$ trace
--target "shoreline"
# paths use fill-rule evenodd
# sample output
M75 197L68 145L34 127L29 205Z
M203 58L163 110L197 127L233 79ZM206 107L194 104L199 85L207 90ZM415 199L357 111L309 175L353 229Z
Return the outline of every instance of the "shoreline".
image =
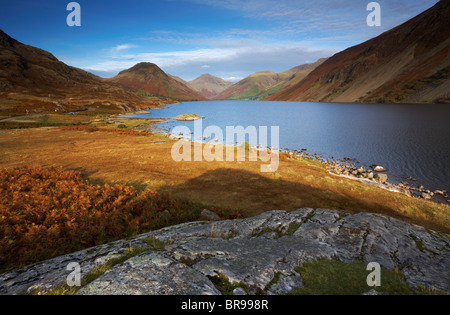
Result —
M279 150L279 153L288 155L292 159L296 159L313 160L321 163L327 169L329 174L340 177L358 181L366 184L393 192L400 193L412 198L427 200L443 204L450 204L450 194L445 190L438 190L432 191L426 188L421 184L418 188L414 187L407 182L397 183L398 184L389 182L388 176L385 171L381 172L374 171L375 166L371 169L367 169L363 166L358 167L355 163L348 165L348 161L355 160L350 158L345 158L342 160L329 159L325 160L316 154L307 153L304 149L299 153L295 153L296 150L291 150L285 151ZM235 145L219 143L214 143L210 140L206 141L193 140L189 135L186 139L183 135L178 135L154 129L154 133L159 134L171 140L183 140L191 142L199 142L215 146L217 145L238 147L241 145ZM264 150L252 145L251 149ZM418 180L408 177L409 180L417 181ZM159 122L155 122L152 126ZM172 119L166 119L165 121Z
M291 158L296 159L310 159L322 163L327 170L329 174L361 182L376 187L390 191L400 193L412 198L427 200L443 204L450 204L450 194L445 190L437 189L432 191L419 184L415 178L401 176L405 181L397 183L391 183L385 169L382 171L375 171L376 163L369 166L359 165L359 161L355 163L356 159L345 157L340 160L336 160L332 157L325 159L315 153L310 153L305 149L298 150L285 148L284 150L278 149L279 153L286 154ZM156 124L159 124L165 121L176 120L175 118L145 118L154 120L148 125L148 130L172 140L180 140L184 139L186 141L207 143L214 145L232 146L236 148L240 145L233 144L213 143L214 139L207 140L193 140L190 136L171 134L170 129L160 128L154 128ZM113 118L124 119L143 119L138 117L117 116ZM130 115L136 115L149 113L151 109L132 114ZM251 149L262 150L257 146L252 146ZM405 180L416 182L415 186ZM167 108L172 104L166 104Z

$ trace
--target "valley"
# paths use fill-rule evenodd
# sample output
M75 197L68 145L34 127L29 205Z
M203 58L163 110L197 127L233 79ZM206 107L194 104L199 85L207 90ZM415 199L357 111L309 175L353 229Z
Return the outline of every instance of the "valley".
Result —
M116 22L91 19L96 3L82 4L81 22L62 30L49 17L42 33L30 39L19 23L27 24L21 14L16 21L4 16L0 28L0 294L207 294L326 294L330 292L409 294L450 293L448 284L450 217L448 147L448 105L450 101L450 0L440 0L416 16L410 16L386 31L326 56L350 25L352 40L361 38L350 21L337 22L324 34L320 22L301 32L295 14L319 20L312 10L287 10L292 3L282 3L262 12L266 2L254 3L179 1L159 2L146 11L133 6L107 8L124 14ZM367 288L364 276L367 263L381 263L384 279L392 280L386 287ZM70 259L83 263L83 285L74 289L65 283ZM229 126L241 132L226 143L223 136ZM264 144L252 142L249 130L261 131ZM316 34L323 47L306 48ZM226 30L213 30L211 21L228 25ZM199 122L203 124L197 140L193 125ZM18 41L23 39L50 49L45 50ZM267 156L276 157L277 166L268 165ZM112 27L106 37L101 22ZM267 143L269 126L272 138L278 145ZM172 133L177 126L190 132ZM185 159L174 159L174 149ZM176 4L185 10L172 10ZM351 276L358 273L358 284ZM189 23L181 24L187 15Z

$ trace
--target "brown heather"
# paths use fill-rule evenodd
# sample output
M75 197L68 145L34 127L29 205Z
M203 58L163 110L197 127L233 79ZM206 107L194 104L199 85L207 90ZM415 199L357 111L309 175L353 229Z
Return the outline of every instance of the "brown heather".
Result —
M167 195L158 193L150 189L139 192L129 185L90 185L77 171L69 171L62 168L21 167L14 169L0 169L0 270L29 264L111 241L121 239L161 227L198 219L202 209L201 205L174 199ZM243 217L239 212L214 210L220 214L232 218Z

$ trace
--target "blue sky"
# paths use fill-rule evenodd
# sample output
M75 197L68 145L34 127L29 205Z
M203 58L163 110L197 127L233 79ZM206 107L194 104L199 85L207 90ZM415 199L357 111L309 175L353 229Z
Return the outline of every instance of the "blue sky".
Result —
M303 63L312 62L374 37L406 21L434 5L438 0L387 0L377 1L381 7L381 27L369 27L365 21L369 13L366 9L369 0L156 0L122 0L118 1L92 0L78 0L81 7L81 27L69 27L66 22L68 0L0 0L0 29L21 42L47 50L67 64L87 70L103 77L112 77L122 70L144 61L156 63L167 73L191 80L206 72L235 82L255 72L266 70L281 72Z

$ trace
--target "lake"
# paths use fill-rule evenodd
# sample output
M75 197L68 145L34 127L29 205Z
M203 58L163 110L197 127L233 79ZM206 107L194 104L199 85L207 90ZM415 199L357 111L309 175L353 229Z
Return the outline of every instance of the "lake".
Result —
M173 118L182 114L195 114L205 117L202 122L203 128L213 125L221 127L225 134L226 126L267 126L270 132L270 126L279 126L279 148L295 150L307 149L307 152L317 154L327 158L342 159L346 157L353 158L365 166L376 164L386 167L391 182L396 183L404 181L406 176L418 179L416 183L410 181L410 184L422 185L431 190L442 189L450 191L449 175L450 145L450 105L440 104L373 104L251 101L199 101L171 105L167 108L151 110L148 114L134 115L139 117L154 118ZM193 131L194 122L168 120L157 127L171 130L176 126L187 126Z

